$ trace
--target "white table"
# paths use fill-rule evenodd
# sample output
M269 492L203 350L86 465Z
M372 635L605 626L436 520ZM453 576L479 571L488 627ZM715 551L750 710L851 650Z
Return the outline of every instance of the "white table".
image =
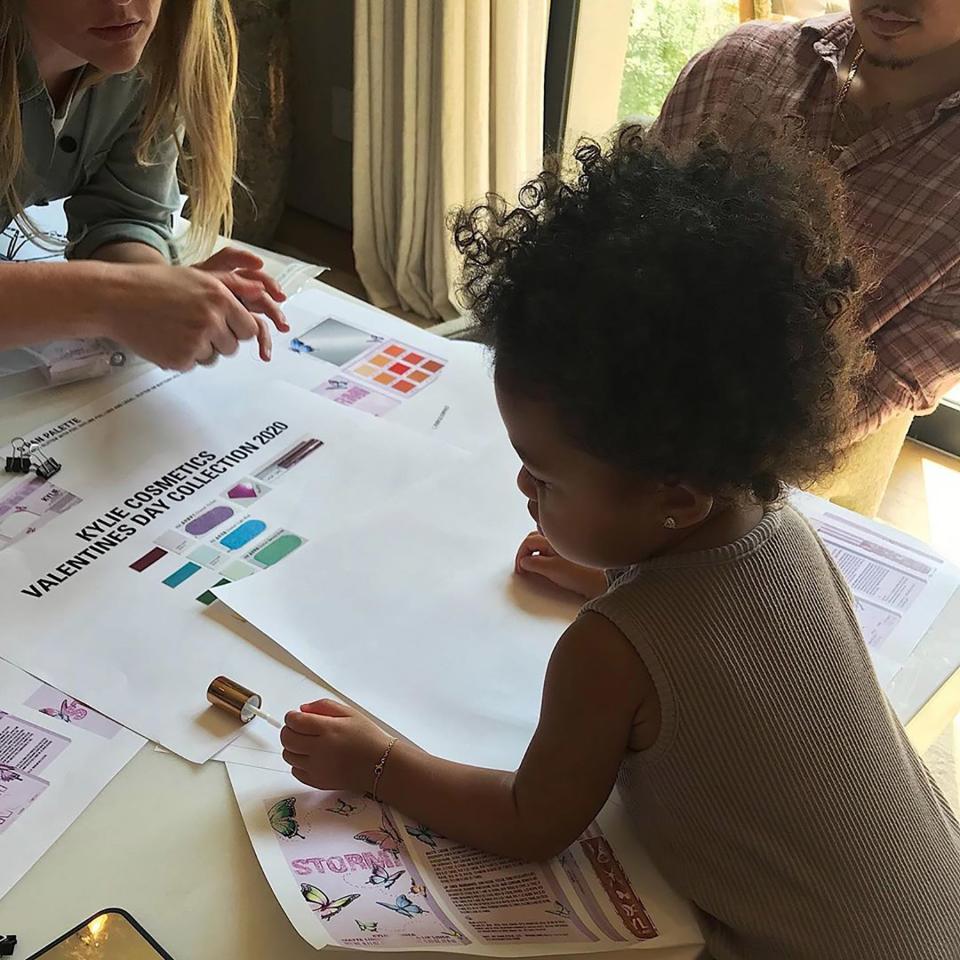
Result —
M97 798L88 809L0 903L0 933L15 933L20 941L15 957L24 958L99 910L114 905L129 910L177 960L293 960L315 957L317 952L296 934L265 882L243 826L223 763L213 762L197 767L169 754L157 753L149 743ZM145 372L138 362L101 380L89 381L4 401L0 407L0 442L45 422L56 420ZM696 960L697 949L655 950L656 960ZM277 275L290 260L253 247L272 274ZM349 296L324 285L326 291L349 300Z
M214 761L197 768L172 755L158 753L148 744L0 904L0 933L15 933L22 941L16 956L24 958L98 910L121 905L135 916L177 960L296 960L317 955L294 931L266 885L245 833L223 765ZM143 371L133 368L115 373L108 380L83 383L3 403L0 409L0 441L63 416ZM926 700L945 675L944 658L960 650L960 600L956 596L918 647L909 665L912 689ZM960 708L960 674L959 670L932 701L934 710L921 709L907 727L917 746L923 750ZM653 951L657 960L694 960L699 952L691 948ZM260 250L272 272L278 272L287 261ZM606 955L621 960L627 951ZM931 658L935 669L923 665Z

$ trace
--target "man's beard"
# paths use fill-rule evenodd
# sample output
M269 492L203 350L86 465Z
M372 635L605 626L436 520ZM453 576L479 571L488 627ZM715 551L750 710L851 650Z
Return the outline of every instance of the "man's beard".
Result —
M892 57L886 57L865 51L864 56L864 61L872 67L894 71L907 69L917 63L919 58L910 58L904 59Z

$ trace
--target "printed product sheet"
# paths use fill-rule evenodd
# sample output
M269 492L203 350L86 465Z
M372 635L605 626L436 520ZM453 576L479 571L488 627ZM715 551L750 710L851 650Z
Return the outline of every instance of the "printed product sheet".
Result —
M82 703L0 659L0 897L6 894L135 754L146 741Z
M576 844L550 863L530 864L484 854L456 843L368 798L313 790L285 774L228 764L231 781L258 860L275 895L300 935L316 948L332 945L367 950L423 950L501 956L577 953L699 944L703 941L691 908L664 884L631 833L628 821L616 795Z
M448 341L371 306L332 290L308 289L284 303L284 312L291 326L291 335L277 342L270 369L275 377L310 390L326 401L402 425L472 452L506 436L495 402L490 359L485 349L474 343ZM261 365L248 350L242 357L230 361L239 377L260 376Z
M205 687L223 673L260 692L268 708L281 712L299 701L304 672L289 656L214 602L213 588L279 567L312 541L336 550L335 529L462 454L444 444L322 399L284 383L238 384L229 364L215 370L179 377L157 371L31 437L64 466L45 495L0 492L0 501L31 504L30 524L6 530L0 544L0 603L8 624L0 640L0 655L190 760L202 762L224 747L238 732L236 721L206 704ZM393 555L401 564L403 547L396 545Z
M859 621L879 678L884 688L889 685L960 584L960 570L915 538L806 493L795 493L791 500L811 521L851 588Z
M282 572L268 571L254 581L217 588L215 592L239 615L270 636L328 684L428 751L457 761L505 769L517 767L536 725L546 664L555 644L580 607L574 597L513 575L513 557L523 537L533 528L525 500L514 484L519 461L504 443L407 491L398 500L343 531L338 543L305 548Z

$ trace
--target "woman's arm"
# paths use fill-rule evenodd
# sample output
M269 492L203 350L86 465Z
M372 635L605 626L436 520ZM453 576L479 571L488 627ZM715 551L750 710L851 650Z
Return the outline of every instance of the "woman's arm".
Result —
M102 308L101 300L110 283L109 268L102 263L77 261L69 264L35 262L3 264L0 268L0 294L5 307L0 313L0 350L65 338L110 336L109 321Z
M563 850L578 837L608 798L627 745L634 716L643 703L649 716L652 697L656 699L653 682L632 646L610 622L596 613L585 613L566 631L553 653L545 681L539 725L517 773L471 767L436 758L406 742L397 742L390 754L377 790L381 799L446 836L485 851L529 861L547 859ZM366 792L372 788L373 771L389 739L370 721L349 708L331 701L320 701L288 714L281 739L295 778L319 788Z
M91 259L114 263L139 264L165 264L169 261L159 250L152 246L136 241L114 241L106 244L96 249L91 255Z
M266 301L274 299L263 284L252 278L263 265L258 258L241 250L224 250L198 268L176 267L165 263L135 264L75 261L66 263L9 263L0 268L0 297L5 305L0 317L0 349L75 337L109 337L148 360L168 369L186 370L217 355L233 355L241 341L257 338L263 360L270 359L270 338L266 321L250 312L240 300L262 300L264 304L253 308L269 313L279 330L289 329L275 303L268 310Z

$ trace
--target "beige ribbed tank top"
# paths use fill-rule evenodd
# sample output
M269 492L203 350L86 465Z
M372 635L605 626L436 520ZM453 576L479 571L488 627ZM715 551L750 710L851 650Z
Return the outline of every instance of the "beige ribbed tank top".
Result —
M770 511L750 534L734 544L700 553L655 559L617 573L607 594L584 606L608 618L632 642L653 678L660 700L661 730L651 749L626 755L619 785L648 851L670 883L704 913L710 956L725 960L960 960L960 827L878 688L846 584L806 521L790 506Z

